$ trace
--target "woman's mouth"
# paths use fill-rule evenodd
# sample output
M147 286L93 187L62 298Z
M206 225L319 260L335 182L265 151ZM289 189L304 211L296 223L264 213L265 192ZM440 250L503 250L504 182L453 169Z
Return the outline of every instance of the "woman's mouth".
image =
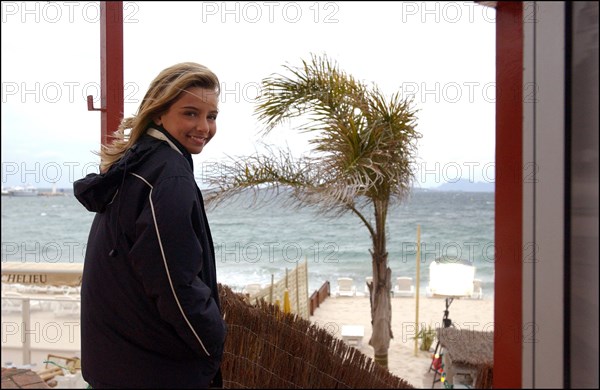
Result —
M189 136L193 143L200 146L204 146L206 144L207 140L207 138L206 137L196 136L191 135Z

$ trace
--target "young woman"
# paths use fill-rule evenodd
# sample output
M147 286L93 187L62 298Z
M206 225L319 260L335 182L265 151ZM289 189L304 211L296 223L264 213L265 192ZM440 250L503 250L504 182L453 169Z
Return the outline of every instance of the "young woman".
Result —
M75 196L88 210L96 213L89 236L85 258L81 296L82 371L84 378L93 388L112 387L143 388L196 388L221 387L220 367L227 328L221 314L217 286L213 243L204 209L202 195L194 179L192 154L199 154L215 134L218 109L219 81L215 74L204 66L194 63L181 63L163 70L151 84L135 116L123 120L113 143L101 150L101 174L91 174L74 183Z

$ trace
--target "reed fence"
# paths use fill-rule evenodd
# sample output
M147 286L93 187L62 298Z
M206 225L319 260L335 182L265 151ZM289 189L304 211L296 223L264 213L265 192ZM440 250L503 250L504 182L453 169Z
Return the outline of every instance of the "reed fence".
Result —
M284 293L287 289L290 302L290 306L291 312L300 316L306 319L310 317L308 291L308 262L306 261L290 271L286 270L285 276L276 282L273 280L270 285L266 286L256 293L247 297L251 304L263 300L272 304L278 302L283 306Z
M413 388L408 382L394 375L355 348L348 345L325 330L294 313L283 313L278 306L270 304L263 299L251 304L242 294L236 293L227 286L219 285L224 318L228 326L228 333L222 367L224 388Z

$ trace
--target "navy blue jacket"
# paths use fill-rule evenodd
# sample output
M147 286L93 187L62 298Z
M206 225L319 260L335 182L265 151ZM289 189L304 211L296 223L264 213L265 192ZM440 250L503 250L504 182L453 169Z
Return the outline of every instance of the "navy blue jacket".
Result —
M201 193L194 179L191 155L161 127L143 136L106 174L90 174L74 183L75 196L87 209L96 213L91 229L86 250L81 292L82 306L81 315L82 371L84 379L93 387L162 388L207 388L215 377L220 377L220 367L227 328L221 314L216 277L214 249Z

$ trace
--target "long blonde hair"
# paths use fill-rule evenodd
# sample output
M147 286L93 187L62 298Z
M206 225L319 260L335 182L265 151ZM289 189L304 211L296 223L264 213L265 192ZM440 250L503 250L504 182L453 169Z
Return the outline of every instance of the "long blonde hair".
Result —
M205 88L220 93L220 86L218 78L211 70L204 66L193 62L186 62L177 64L165 69L153 80L138 109L136 115L123 119L119 127L113 134L114 140L110 145L103 145L99 154L101 158L100 172L105 172L124 155L126 151L134 145L146 131L153 120L168 110L171 105L177 100L182 91L195 87ZM130 129L129 135L125 132Z

